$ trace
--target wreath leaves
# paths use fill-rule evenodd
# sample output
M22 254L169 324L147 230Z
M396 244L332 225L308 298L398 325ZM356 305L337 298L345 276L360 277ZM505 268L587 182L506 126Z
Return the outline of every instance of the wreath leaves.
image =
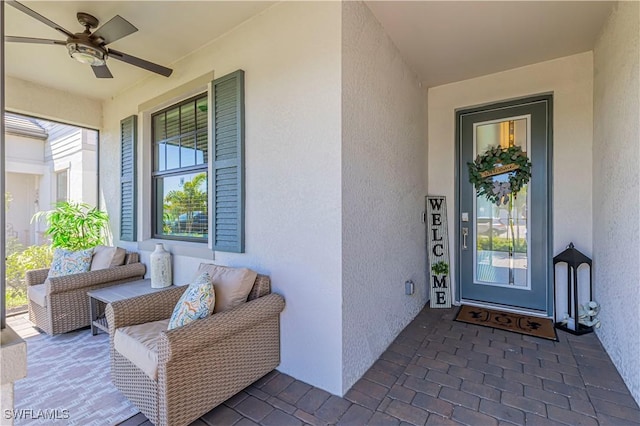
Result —
M483 154L477 156L474 162L468 162L469 180L475 187L478 195L483 195L491 202L498 205L502 204L505 200L505 190L493 190L498 186L494 184L494 178L501 175L482 177L482 173L492 171L498 167L513 164L518 165L517 169L507 172L510 191L516 199L518 193L529 181L531 177L531 169L532 165L526 153L518 146L513 146L506 148L496 147L491 147ZM505 188L506 184L501 186Z

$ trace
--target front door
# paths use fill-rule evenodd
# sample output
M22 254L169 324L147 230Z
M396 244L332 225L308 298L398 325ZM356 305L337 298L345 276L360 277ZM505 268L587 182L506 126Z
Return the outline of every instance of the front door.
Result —
M532 98L457 112L457 120L459 145L458 232L459 271L458 298L462 303L466 302L522 308L552 315L552 294L550 243L551 208L550 195L551 170L550 165L551 139L551 95ZM488 148L498 146L504 149L514 145L520 147L526 154L531 162L531 180L515 195L507 196L497 203L491 201L484 195L479 195L471 181L467 164L485 153ZM514 170L488 178L503 183Z

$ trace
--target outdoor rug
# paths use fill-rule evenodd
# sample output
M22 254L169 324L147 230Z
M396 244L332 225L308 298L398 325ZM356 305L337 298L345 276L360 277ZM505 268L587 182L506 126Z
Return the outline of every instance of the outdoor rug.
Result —
M548 318L543 318L512 313L465 305L462 305L455 319L457 321L504 330L556 341L558 340L552 319Z
M43 333L26 339L28 368L27 378L15 382L15 425L42 425L46 424L96 426L114 425L136 414L138 410L117 390L110 380L109 347L108 335L103 333L92 336L90 330L86 329L54 336L49 336Z

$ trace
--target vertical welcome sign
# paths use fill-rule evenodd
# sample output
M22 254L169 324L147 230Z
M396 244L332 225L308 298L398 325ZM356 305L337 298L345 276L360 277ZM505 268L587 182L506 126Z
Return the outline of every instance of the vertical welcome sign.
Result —
M444 196L427 196L426 215L425 220L427 227L427 244L429 259L429 268L430 306L433 308L450 308L452 296L451 292L450 273L434 272L434 265L447 266L447 270L450 270L449 263L449 254L447 221L446 200Z

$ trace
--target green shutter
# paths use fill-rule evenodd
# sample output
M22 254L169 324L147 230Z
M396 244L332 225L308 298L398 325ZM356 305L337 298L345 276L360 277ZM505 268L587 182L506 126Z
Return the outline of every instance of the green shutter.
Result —
M244 71L239 70L233 73L213 81L214 92L212 117L213 127L213 174L212 178L213 204L213 218L212 222L213 230L213 247L215 251L235 252L240 253L244 252Z
M136 191L136 156L137 134L137 116L133 115L122 120L120 124L121 141L121 175L120 179L121 193L120 240L125 241L136 241L137 233L136 222L137 224Z

